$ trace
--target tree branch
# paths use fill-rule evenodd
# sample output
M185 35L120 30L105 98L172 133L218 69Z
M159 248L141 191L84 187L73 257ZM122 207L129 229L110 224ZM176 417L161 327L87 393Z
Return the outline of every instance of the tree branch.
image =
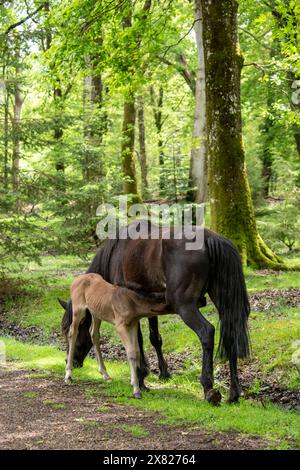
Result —
M181 76L182 76L194 95L195 95L195 89L196 85L195 80L192 73L188 68L187 63L185 58L182 54L178 54L177 59L178 57L179 65L172 62L165 57L158 57L163 63L176 69Z
M268 46L260 41L254 34L240 26L239 25L239 29L243 32L250 36L251 37L258 43L263 47L273 52L273 49L269 46Z
M11 31L17 27L23 24L28 20L34 16L41 10L44 8L45 4L45 2L43 2L35 11L29 14L24 18L17 22L13 24L8 27L4 34L4 36L7 36L9 33Z

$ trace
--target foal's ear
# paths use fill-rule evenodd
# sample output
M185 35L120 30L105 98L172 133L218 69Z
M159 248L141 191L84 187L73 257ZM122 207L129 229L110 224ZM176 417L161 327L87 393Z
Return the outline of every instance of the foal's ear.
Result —
M60 305L61 305L64 310L66 310L67 304L68 303L63 300L59 298L57 299Z

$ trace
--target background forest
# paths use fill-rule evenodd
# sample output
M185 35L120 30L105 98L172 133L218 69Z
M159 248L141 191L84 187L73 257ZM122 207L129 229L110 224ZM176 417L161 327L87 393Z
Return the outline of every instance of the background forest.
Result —
M300 288L300 68L299 43L300 1L281 0L0 0L0 384L5 393L0 393L0 449L143 449L284 449L300 447ZM94 233L99 220L95 209L104 202L117 204L119 195L127 195L130 202L205 203L205 225L233 240L242 257L251 310L249 323L252 357L238 362L243 396L239 405L211 406L205 399L199 386L200 340L176 314L158 319L163 348L172 376L169 381L161 381L146 319L140 321L151 372L146 381L151 390L140 400L127 400L131 391L126 357L114 328L106 322L101 329L101 347L112 381L103 383L93 357L86 360L83 368L74 370L74 384L66 390L63 380L65 365L65 344L61 336L62 310L56 299L68 299L73 278L86 270L100 241ZM229 390L229 367L215 356L215 385L225 399ZM216 327L216 345L219 338L219 316L210 299L200 312Z
M44 252L86 255L95 244L96 207L103 202L114 202L116 195L129 194L133 200L209 201L205 170L199 175L198 167L203 154L201 135L197 135L197 120L204 107L196 85L201 79L201 63L197 57L197 15L193 2L185 0L135 1L48 0L1 1L0 58L1 62L0 141L0 227L1 231L0 258L3 265L16 259L36 259ZM299 245L300 124L299 2L285 0L255 1L240 0L239 4L238 31L243 61L241 80L241 96L244 143L248 175L259 231L268 246L278 252L296 249ZM230 235L215 222L213 227ZM210 220L208 203L207 224Z

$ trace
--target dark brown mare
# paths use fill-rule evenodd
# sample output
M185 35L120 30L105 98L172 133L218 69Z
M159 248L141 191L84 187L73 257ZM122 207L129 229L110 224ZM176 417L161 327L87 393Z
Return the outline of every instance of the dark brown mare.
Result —
M213 403L218 403L221 399L220 393L213 389L213 357L215 328L201 313L198 308L207 293L218 310L220 321L220 335L219 354L230 361L230 402L238 401L240 394L240 388L237 371L237 358L249 355L248 330L247 326L250 309L240 257L236 248L229 240L209 230L198 227L197 230L203 230L203 245L195 250L186 250L186 243L192 241L184 238L175 240L171 233L170 239L125 239L124 233L116 239L106 241L96 254L87 272L100 274L108 282L146 293L164 292L166 302L170 307L170 313L175 312L197 334L202 345L202 368L201 381L206 399ZM74 362L81 366L92 345L89 331L91 320L88 310L85 319L80 326L75 348ZM161 351L162 342L158 330L157 317L149 319L150 331L150 339L158 354L161 376L168 376L167 366ZM141 363L138 371L141 389L145 389L144 379L148 372L148 368L143 349L142 335L139 328L139 344L141 352ZM65 312L62 323L63 332L67 336L72 320L72 304L70 300L66 303L62 302ZM145 222L149 234L151 229L150 222ZM132 224L142 224L140 220ZM123 230L127 231L127 226Z

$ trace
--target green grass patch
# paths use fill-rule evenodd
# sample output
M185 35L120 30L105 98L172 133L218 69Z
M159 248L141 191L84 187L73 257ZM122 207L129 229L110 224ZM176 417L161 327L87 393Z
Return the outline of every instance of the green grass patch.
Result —
M257 271L249 267L245 267L245 274L248 291L251 292L274 289L299 288L300 282L300 271L281 271L277 272L273 271L269 271L265 272ZM300 269L300 261L299 257L295 258L286 260L288 264L294 265L298 263Z
M23 395L24 398L30 399L34 399L38 396L36 392L25 392Z
M121 425L120 428L121 429L125 432L130 434L131 435L136 438L144 438L149 436L149 433L143 426L139 425Z
M110 409L110 407L106 405L101 405L97 407L97 411L101 413L104 413L109 411Z
M224 403L220 407L214 408L204 401L202 391L198 382L199 369L192 368L178 376L173 377L170 382L160 383L155 375L150 375L147 383L153 389L148 393L144 393L142 400L127 399L132 395L132 388L130 384L130 376L127 364L122 362L108 362L107 367L113 379L111 384L102 380L97 369L96 361L88 359L83 368L74 371L74 382L72 386L76 387L76 381L92 381L95 385L92 389L95 398L99 392L102 400L104 395L122 404L147 410L160 411L163 422L174 423L189 423L200 426L210 430L224 431L233 429L245 434L258 435L271 440L280 441L279 445L289 445L290 439L300 446L300 415L295 412L282 409L277 406L270 404L263 406L259 403L249 400L242 400L239 405L228 405ZM13 365L20 368L37 369L54 373L63 380L65 366L63 353L54 347L23 344L15 340L2 337L1 340L5 342L8 359L15 361Z
M51 407L51 409L57 410L62 409L66 408L64 407L66 406L62 403L59 403L51 401L45 401L44 403L47 405Z

